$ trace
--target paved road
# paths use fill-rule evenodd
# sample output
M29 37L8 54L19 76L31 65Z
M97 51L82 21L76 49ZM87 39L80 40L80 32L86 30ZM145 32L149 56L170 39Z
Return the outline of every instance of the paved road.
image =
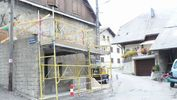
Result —
M82 96L68 97L63 97L59 99L62 100L177 100L177 84L175 88L171 88L169 87L169 83L162 83L150 80L150 78L148 77L140 77L136 76L117 73L117 71L114 71L113 74L113 88L108 89L100 91L95 93L89 94L82 94ZM13 93L6 92L8 91L2 90L0 88L0 100L26 100L23 98L15 96ZM118 81L116 78L116 74L118 74Z
M118 73L119 78L117 81L115 77L116 74L116 70L113 75L114 75L113 80L113 92L111 89L98 92L94 94L87 95L79 97L71 98L73 100L177 100L177 85L176 88L171 88L169 87L169 83L163 83L150 80L150 78L148 77L141 77L130 75L122 74Z
M150 80L150 78L148 77L140 77L129 75L127 75L119 74L120 86L118 88L114 89L114 95L109 100L170 100L177 99L175 96L176 96L175 90L177 89L172 89L169 87L169 83L162 83ZM116 86L115 83L114 86ZM107 100L109 99L105 99Z

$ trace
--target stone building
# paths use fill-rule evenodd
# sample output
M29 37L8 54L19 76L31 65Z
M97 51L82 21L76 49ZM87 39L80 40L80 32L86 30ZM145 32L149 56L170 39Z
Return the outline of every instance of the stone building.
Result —
M44 57L47 56L54 56L54 49L56 53L56 64L60 64L60 67L57 67L58 76L68 76L68 79L64 77L67 80L65 80L60 77L61 81L57 84L59 93L69 91L69 85L77 83L76 76L77 72L73 72L79 67L74 66L70 66L70 71L66 69L66 65L84 65L88 64L88 48L90 48L92 59L94 59L94 57L99 51L95 49L96 41L96 32L95 30L96 26L95 22L96 18L94 13L90 5L87 0L56 0L54 11L49 4L48 4L50 0L16 0L15 4L14 13L14 37L13 68L13 90L27 97L34 99L40 99L40 75L42 74L43 82L42 80L44 99L46 95L55 94L56 83L56 77L53 72L56 71L48 64L52 65L55 60L55 57ZM0 0L0 16L1 14L0 23L0 28L1 32L0 35L6 36L1 39L0 48L0 86L4 88L8 88L9 80L8 74L9 72L9 64L8 60L9 58L8 37L7 35L8 31L9 5L8 0ZM80 74L83 78L79 79L82 83L86 82L90 82L88 74L88 67L83 69L87 72L83 72ZM88 88L88 85L85 84L80 87L84 88ZM55 33L55 49L53 46L54 41L53 37ZM52 12L54 12L54 16L55 22L52 17ZM54 77L54 79L46 79L51 77ZM36 41L40 38L40 42ZM39 47L41 48L39 53ZM39 60L39 54L41 55ZM40 66L44 65L42 66L40 71ZM73 71L71 75L71 71Z

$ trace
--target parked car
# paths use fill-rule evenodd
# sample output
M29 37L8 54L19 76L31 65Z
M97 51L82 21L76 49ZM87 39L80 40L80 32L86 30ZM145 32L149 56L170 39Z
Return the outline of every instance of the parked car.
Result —
M170 77L169 76L168 80L170 83L170 87L174 87L175 85L176 82L177 84L177 58L173 63L172 68L171 66Z

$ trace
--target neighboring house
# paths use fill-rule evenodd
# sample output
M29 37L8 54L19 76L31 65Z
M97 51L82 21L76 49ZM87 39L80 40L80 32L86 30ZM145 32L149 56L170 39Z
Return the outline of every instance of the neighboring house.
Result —
M167 24L165 28L164 26L164 31L160 34L159 35L154 43L151 47L151 50L157 53L156 54L157 61L160 67L161 67L161 71L164 72L169 72L171 69L173 63L176 58L177 60L177 40L176 42L177 34L177 24L176 19L177 21L177 15L175 10L173 13L174 14L171 13L168 14L171 16L170 19ZM172 15L171 15L169 14L173 14Z
M95 22L96 18L94 12L91 7L87 0L54 0L58 3L54 3L55 7L56 7L54 11L55 15L55 29L54 31L53 22L54 22L51 16L53 10L48 4L48 2L53 0L18 0L15 4L14 13L15 13L14 20L14 37L16 37L16 40L14 40L14 51L13 56L14 60L13 77L13 90L20 93L24 96L30 97L30 99L40 99L40 80L43 85L42 89L44 99L46 95L53 95L56 91L55 86L58 86L59 89L57 90L59 93L69 91L69 84L76 84L78 77L76 78L78 75L76 66L72 66L71 70L67 70L66 65L84 65L88 64L88 46L96 46L96 26ZM0 40L0 41L4 43L0 43L0 86L8 89L8 84L9 76L8 78L9 69L9 65L8 61L9 55L8 40L7 35L2 34L7 34L8 27L5 26L8 25L9 4L8 0L0 0L0 16L1 14L0 23L0 36L4 36ZM80 81L84 89L90 87L83 83L90 82L89 77L86 73L82 72L82 79L78 80ZM55 32L56 34L56 43L55 47L56 49L56 53L54 53L53 41L51 35ZM91 48L91 52L92 58L98 53L95 48ZM37 43L37 37L40 33L41 38L41 44ZM54 67L57 67L58 77L54 76ZM55 60L54 54L56 54L56 63L61 65L56 66L52 65ZM40 78L40 74L42 79L53 77L53 78L41 81ZM39 62L39 52L41 56L41 62ZM61 80L61 76L65 76L68 77ZM87 72L89 69L83 66ZM49 57L43 57L47 55ZM39 46L41 48L39 51ZM6 31L5 33L2 31ZM42 65L38 65L41 63Z
M174 30L176 29L172 27L176 25L174 24L174 19L171 19L172 17L175 18L174 16L176 16L176 11L168 10L170 11L158 11L151 8L151 12L149 13L143 14L137 17L124 25L120 27L120 29L118 33L119 35L115 37L114 41L113 39L113 44L120 44L122 47L124 51L124 56L123 54L124 60L124 72L130 73L138 75L150 75L152 68L155 64L159 64L161 68L159 69L164 72L167 66L164 61L164 60L167 62L166 56L169 54L165 54L164 50L159 51L159 47L162 49L168 48L168 44L169 45L174 44L173 46L174 48L175 42L171 42L167 40L164 39L165 35L166 35L170 34L170 38L172 33L169 31L171 33L165 33L169 30ZM164 43L169 42L165 45L163 45L163 41ZM170 26L169 22L172 22ZM159 52L157 52L153 50L157 50ZM171 53L173 52L169 52L167 53ZM169 51L168 49L166 52Z
M110 54L103 55L99 58L101 58L101 62L104 63L106 64L104 65L107 65L111 63L111 64L113 68L117 67L121 67L122 64L121 53L122 52L120 46L116 45L118 44L113 45L111 44L114 37L115 37L115 33L108 27L109 28L102 28L100 31L100 45L104 47L106 49L108 49L110 46Z

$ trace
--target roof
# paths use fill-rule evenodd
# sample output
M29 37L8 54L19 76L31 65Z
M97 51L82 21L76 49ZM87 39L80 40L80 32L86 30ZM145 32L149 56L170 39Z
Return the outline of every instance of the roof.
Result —
M88 1L89 0L84 0L82 1L86 3L86 7L88 8L92 15L94 19L96 19L96 15L93 9Z
M164 31L160 34L159 35L156 39L154 44L152 45L150 49L153 50L159 50L166 49L177 48L177 40L176 42L177 34L177 21L176 23L177 17L177 11L173 11L173 12L168 13L171 14L170 20L168 20L168 22L163 30Z
M159 50L166 49L177 48L177 40L176 42L177 36L177 27L173 28L168 28L164 30L164 32L159 35L156 40L155 43L151 46L150 50Z
M115 33L112 31L110 27L108 27L100 29L100 34L101 34L105 31L107 30L113 37L115 37Z
M158 34L162 32L164 28L165 27L167 26L167 22L168 22L172 13L168 11L167 12L165 11L159 11L155 10L154 13L155 11L155 16L152 17L150 13L143 14L135 18L124 25L120 27L120 29L118 33L119 35L116 36L113 40L113 44L120 43L118 44L125 43L133 42L137 41L141 41L145 40L145 38L147 35Z
M62 15L66 17L74 19L88 24L96 26L95 25L95 23L87 21L77 17L73 16L69 14L64 13L57 10L53 11L58 14ZM34 1L32 0L18 0L20 1L27 4L40 8L41 8L48 11L52 11L52 9L39 3L32 2ZM89 0L83 0L84 3L91 13L91 14L94 19L96 19L96 15L88 1ZM39 0L38 2L40 2Z

